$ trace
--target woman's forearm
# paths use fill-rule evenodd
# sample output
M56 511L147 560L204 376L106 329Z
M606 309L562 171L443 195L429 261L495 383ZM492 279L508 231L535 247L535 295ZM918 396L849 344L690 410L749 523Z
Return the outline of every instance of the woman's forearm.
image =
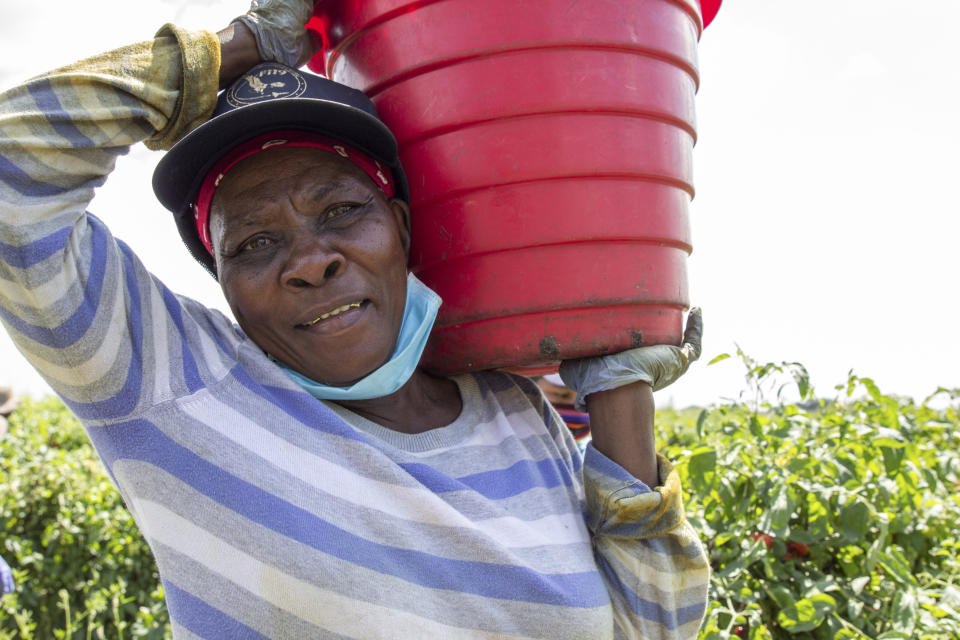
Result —
M168 26L154 39L83 60L31 80L0 95L0 274L0 315L14 342L54 389L74 402L70 406L80 417L103 416L105 411L124 415L144 397L155 398L149 381L165 379L142 368L165 360L148 356L152 331L143 331L141 309L164 294L152 294L147 283L153 283L125 248L115 243L103 223L85 215L95 190L113 170L117 157L141 140L161 149L207 119L214 108L220 52L217 39L210 32L187 32ZM138 215L143 208L131 201L129 215Z
M635 477L651 487L659 485L654 430L654 411L655 407L652 388L646 382L637 382L611 390L592 393L586 399L587 408L589 412L593 447L618 464Z

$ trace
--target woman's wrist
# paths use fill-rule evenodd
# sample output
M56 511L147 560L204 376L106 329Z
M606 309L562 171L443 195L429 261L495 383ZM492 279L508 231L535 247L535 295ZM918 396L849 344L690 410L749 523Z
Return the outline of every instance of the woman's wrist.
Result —
M255 37L248 27L241 22L233 22L227 27L217 33L221 48L221 63L219 77L219 89L224 89L230 85L244 73L251 68L261 62L260 56Z

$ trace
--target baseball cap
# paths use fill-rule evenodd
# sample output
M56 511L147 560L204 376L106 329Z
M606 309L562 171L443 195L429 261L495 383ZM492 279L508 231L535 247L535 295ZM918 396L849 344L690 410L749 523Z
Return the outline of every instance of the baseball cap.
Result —
M322 134L360 150L390 169L395 182L397 196L409 202L409 188L399 160L396 139L378 116L372 101L360 91L317 75L300 71L279 63L262 63L252 68L220 95L213 116L174 145L157 164L152 180L154 192L161 203L173 213L181 238L193 257L216 278L214 261L197 234L193 206L203 180L219 159L239 144L263 134L278 130L300 130Z

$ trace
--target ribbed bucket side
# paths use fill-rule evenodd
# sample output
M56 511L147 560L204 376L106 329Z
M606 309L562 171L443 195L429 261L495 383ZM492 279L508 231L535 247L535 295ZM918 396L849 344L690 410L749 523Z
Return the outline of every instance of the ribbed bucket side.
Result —
M688 305L685 264L691 246L687 208L693 195L691 154L695 139L694 96L698 85L696 47L701 28L696 2L657 0L517 3L513 0L448 0L416 3L377 0L324 3L330 18L333 50L328 68L334 79L367 91L400 144L402 161L410 181L413 218L411 268L445 299L425 360L430 369L445 372L501 367L551 368L561 359L617 351L641 344L680 342L682 312Z

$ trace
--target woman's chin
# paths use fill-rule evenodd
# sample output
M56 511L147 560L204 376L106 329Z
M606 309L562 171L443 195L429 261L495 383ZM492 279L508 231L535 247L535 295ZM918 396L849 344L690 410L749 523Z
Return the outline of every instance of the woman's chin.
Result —
M322 368L294 366L288 365L292 369L314 381L327 386L336 387L349 387L362 380L388 361L388 356L382 356L375 358L365 358L360 363L356 358L346 354L341 360L329 367Z

